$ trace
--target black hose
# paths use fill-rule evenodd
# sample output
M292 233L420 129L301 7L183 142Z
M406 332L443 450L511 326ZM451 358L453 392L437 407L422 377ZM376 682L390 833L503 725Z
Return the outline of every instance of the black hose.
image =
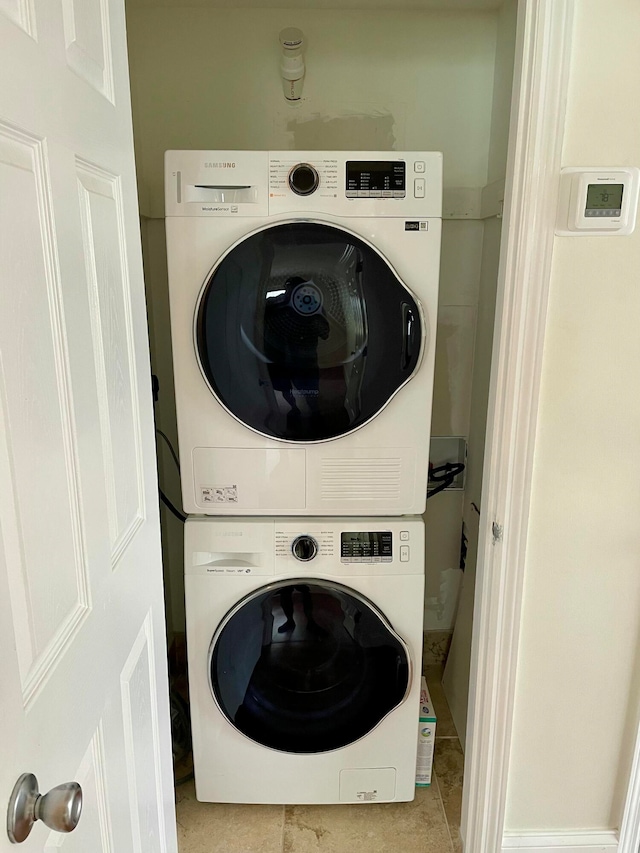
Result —
M176 518L177 518L183 523L187 520L187 516L180 512L173 504L159 487L159 493L161 501L163 502Z
M439 484L427 492L427 500L442 491L453 485L456 476L466 469L464 463L444 463L446 464L431 468L429 472L429 480Z

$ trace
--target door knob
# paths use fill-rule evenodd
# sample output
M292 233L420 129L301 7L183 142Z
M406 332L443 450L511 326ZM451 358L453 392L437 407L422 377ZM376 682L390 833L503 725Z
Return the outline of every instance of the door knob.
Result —
M7 832L11 843L22 843L28 836L34 823L39 819L51 829L63 833L71 832L78 824L82 809L82 788L77 782L64 783L52 789L45 795L39 794L37 778L32 774L22 774L14 787L9 803L7 815Z

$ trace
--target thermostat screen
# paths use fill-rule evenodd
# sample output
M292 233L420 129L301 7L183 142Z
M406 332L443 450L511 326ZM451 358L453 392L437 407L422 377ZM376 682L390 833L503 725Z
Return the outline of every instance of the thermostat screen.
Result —
M588 184L585 216L594 215L594 212L602 212L601 215L620 215L623 192L623 184Z
M346 562L392 562L392 532L341 532L341 561Z
M346 166L346 197L404 197L406 189L405 173L407 165L401 161L347 161Z

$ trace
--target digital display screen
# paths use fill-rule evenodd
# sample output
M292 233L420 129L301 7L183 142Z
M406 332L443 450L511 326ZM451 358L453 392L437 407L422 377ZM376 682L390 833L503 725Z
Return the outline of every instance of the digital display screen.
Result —
M623 184L589 184L587 190L586 210L620 210L623 193Z
M341 560L345 562L392 562L392 532L341 532Z
M346 161L346 195L353 198L370 197L404 198L406 193L406 164L401 161Z

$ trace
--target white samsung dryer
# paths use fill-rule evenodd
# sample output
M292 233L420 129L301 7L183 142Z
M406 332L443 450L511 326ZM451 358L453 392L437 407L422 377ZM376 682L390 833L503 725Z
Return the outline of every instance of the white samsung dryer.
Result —
M421 518L199 518L188 519L185 526L185 566L188 660L196 794L199 801L253 803L342 803L406 801L414 799L423 632L424 528Z
M425 509L434 364L441 229L442 155L431 152L170 151L166 153L166 220L171 326L184 511L188 513L219 515L307 515L420 514Z

